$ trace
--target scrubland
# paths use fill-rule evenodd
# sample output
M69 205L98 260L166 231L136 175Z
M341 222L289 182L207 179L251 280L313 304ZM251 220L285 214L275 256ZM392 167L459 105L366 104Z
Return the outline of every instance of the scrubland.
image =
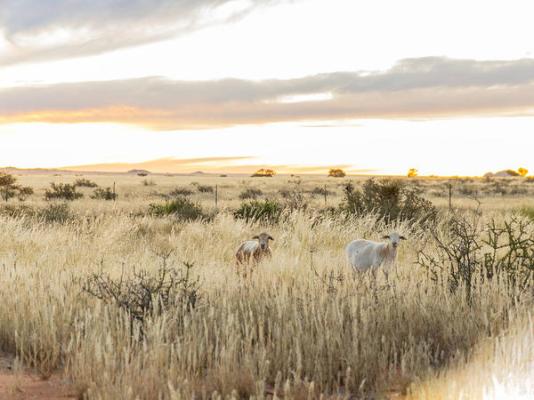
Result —
M432 270L421 263L421 254L441 255L436 237L448 238L451 215L484 225L494 221L499 227L514 218L525 223L525 237L534 237L530 213L534 208L534 185L523 180L481 181L454 181L453 210L449 210L447 180L425 179L406 181L437 207L438 214L431 224L399 219L387 221L374 213L344 216L332 211L344 201L342 184L351 178L288 177L262 178L200 176L84 176L105 188L116 183L117 201L90 199L91 188L78 189L86 195L62 208L50 209L62 202L42 200L50 181L70 183L81 177L67 176L20 176L18 181L36 190L25 202L13 199L0 207L0 347L46 377L59 372L84 399L290 398L400 398L429 399L480 398L513 389L518 397L532 395L533 348L533 322L534 284L527 255L521 266L522 285L510 284L509 271L496 270L491 279L477 270L467 289L463 276L453 289L448 265ZM154 306L140 319L134 319L118 299L97 297L85 290L92 277L105 277L108 282L130 282L141 273L156 277L161 269L190 274L171 293L178 298L195 299L184 301L153 299ZM354 274L346 264L342 248L353 238L377 239L395 229L409 237L402 245L392 274ZM234 254L239 242L265 230L274 237L272 259L264 261L246 276L236 273ZM259 189L258 199L275 199L284 209L276 221L235 218L235 211L244 201L239 194L248 189ZM150 212L150 204L166 204L176 188L193 192L185 196L202 208L202 218L183 219L172 213L159 215ZM353 178L357 187L365 180Z

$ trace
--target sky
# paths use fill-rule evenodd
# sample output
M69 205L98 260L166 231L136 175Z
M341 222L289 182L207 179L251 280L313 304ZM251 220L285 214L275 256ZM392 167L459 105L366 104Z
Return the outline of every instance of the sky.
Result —
M283 173L323 173L333 166L358 174L405 174L409 168L417 168L422 175L480 175L490 171L522 167L534 169L534 26L530 21L534 7L529 0L492 1L372 0L92 0L0 0L0 166L115 171L144 168L154 172L250 172L266 166Z

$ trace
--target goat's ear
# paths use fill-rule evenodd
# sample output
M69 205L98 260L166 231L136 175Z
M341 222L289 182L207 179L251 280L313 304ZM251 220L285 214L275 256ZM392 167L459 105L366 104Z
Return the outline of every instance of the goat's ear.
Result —
M259 239L259 237L260 236L256 235L251 238L253 239Z
M274 241L275 239L271 236L269 234L268 239L269 239Z
M404 236L403 236L398 237L402 240L406 240L408 239Z
M381 238L383 239L390 239L390 236L388 235L386 235Z

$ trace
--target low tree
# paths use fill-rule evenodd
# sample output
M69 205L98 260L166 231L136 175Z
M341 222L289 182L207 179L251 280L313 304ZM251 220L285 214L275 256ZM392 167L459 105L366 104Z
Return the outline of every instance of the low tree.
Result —
M519 167L517 172L518 172L521 177L523 177L527 176L529 171L528 170L528 169L521 167Z
M339 168L332 168L329 170L328 177L332 177L341 178L346 176L346 172Z
M29 195L33 194L33 190L31 187L27 187L21 186L16 184L17 178L10 174L4 173L0 173L0 194L2 199L7 202L10 199L16 196L23 202Z
M415 168L410 168L408 171L407 176L411 178L413 177L417 177L418 175L418 170Z
M274 170L270 169L263 169L263 168L258 170L251 176L254 177L272 177L277 174L276 173Z

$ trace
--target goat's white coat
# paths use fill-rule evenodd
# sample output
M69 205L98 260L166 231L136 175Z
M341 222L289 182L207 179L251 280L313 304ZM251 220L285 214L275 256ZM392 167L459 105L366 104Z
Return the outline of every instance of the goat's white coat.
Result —
M241 243L236 253L236 259L238 264L252 261L255 263L259 262L262 258L266 257L270 257L272 253L269 246L269 240L273 240L271 236L265 233L258 235L258 240L247 240ZM263 243L264 248L260 245Z
M251 254L255 252L259 247L259 242L256 240L247 240L241 244L239 250L242 252L246 254Z
M354 269L363 272L368 270L371 268L377 268L383 264L387 271L394 263L397 253L397 248L399 241L404 238L396 233L389 234L389 240L386 242L378 242L362 239L358 239L351 242L346 246L345 250L348 262Z

